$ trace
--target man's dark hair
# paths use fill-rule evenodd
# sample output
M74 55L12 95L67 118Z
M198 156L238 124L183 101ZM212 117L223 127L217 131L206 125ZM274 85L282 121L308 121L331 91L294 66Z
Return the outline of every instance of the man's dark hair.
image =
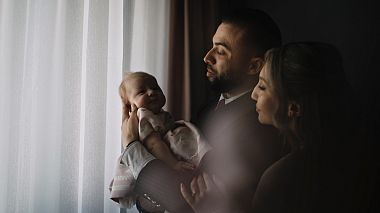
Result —
M222 18L222 23L231 24L245 30L244 38L247 45L254 49L256 56L260 56L263 57L266 51L269 49L281 46L281 34L280 30L278 26L270 16L265 12L260 10L254 9L245 8L236 10L231 13L227 15Z

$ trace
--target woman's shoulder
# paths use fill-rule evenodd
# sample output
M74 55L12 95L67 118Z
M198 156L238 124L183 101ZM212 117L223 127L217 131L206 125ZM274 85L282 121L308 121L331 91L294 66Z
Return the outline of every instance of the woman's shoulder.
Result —
M307 154L302 150L298 150L298 151L291 152L286 155L270 166L265 173L272 174L280 174L285 171L293 170L297 170L305 164Z
M257 196L268 196L272 197L275 196L280 198L283 200L288 199L287 196L291 196L297 194L303 194L307 187L306 187L309 183L311 172L310 171L308 161L303 152L295 152L287 155L282 158L276 162L265 171L260 179L257 189Z
M267 212L303 212L304 207L308 204L310 190L309 177L310 173L308 168L309 166L305 153L301 152L294 152L285 156L271 166L265 171L260 180L254 197L253 203L254 209Z
M273 164L264 172L260 180L260 184L277 185L293 180L295 176L298 176L300 172L302 172L304 165L305 160L304 157L304 153L299 151L297 152L289 153Z

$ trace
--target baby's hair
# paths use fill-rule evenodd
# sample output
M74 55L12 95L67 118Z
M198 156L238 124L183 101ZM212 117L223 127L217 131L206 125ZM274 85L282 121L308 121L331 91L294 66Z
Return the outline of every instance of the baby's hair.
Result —
M129 71L125 71L124 73L123 71L123 78L121 83L119 87L119 94L122 100L123 104L128 106L130 105L127 94L127 81L132 77L148 77L152 78L156 80L156 78L152 75L148 73L140 71L134 72Z

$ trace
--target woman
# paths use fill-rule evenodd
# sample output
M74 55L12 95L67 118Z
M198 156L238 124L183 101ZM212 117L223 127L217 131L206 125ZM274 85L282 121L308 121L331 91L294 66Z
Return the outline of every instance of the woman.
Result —
M339 147L340 142L345 140L344 131L348 131L345 120L345 98L344 93L346 86L340 56L337 50L331 45L319 43L305 42L301 43L291 43L279 48L269 50L265 56L265 63L261 71L259 81L253 91L251 96L256 102L256 108L259 120L262 124L272 125L279 129L285 137L284 146L287 151L283 157L266 170L261 178L253 199L251 212L335 212L343 210L339 200L344 200L340 181L340 175L336 170L338 156L333 154ZM209 177L203 175L203 181L192 181L199 192L194 196L190 196L186 189L182 189L183 196L196 212L205 212L207 204L204 200L217 189Z

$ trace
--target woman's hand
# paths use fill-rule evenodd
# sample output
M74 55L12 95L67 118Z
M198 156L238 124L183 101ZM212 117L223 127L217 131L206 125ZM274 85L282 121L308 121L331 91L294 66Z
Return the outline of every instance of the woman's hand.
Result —
M191 171L195 171L193 170L197 167L191 163L183 161L179 161L174 165L174 169L178 171L184 172Z
M186 201L192 208L196 213L202 213L219 212L225 207L226 201L225 197L215 182L215 180L212 180L208 174L204 173L203 174L193 178L190 185L191 192L181 183L180 191L182 195Z
M128 144L134 141L139 139L138 128L137 108L136 106L132 105L131 112L129 111L131 110L126 107L128 106L124 106L123 113L123 120L121 128L122 132L122 138L123 146L125 149L128 145Z

